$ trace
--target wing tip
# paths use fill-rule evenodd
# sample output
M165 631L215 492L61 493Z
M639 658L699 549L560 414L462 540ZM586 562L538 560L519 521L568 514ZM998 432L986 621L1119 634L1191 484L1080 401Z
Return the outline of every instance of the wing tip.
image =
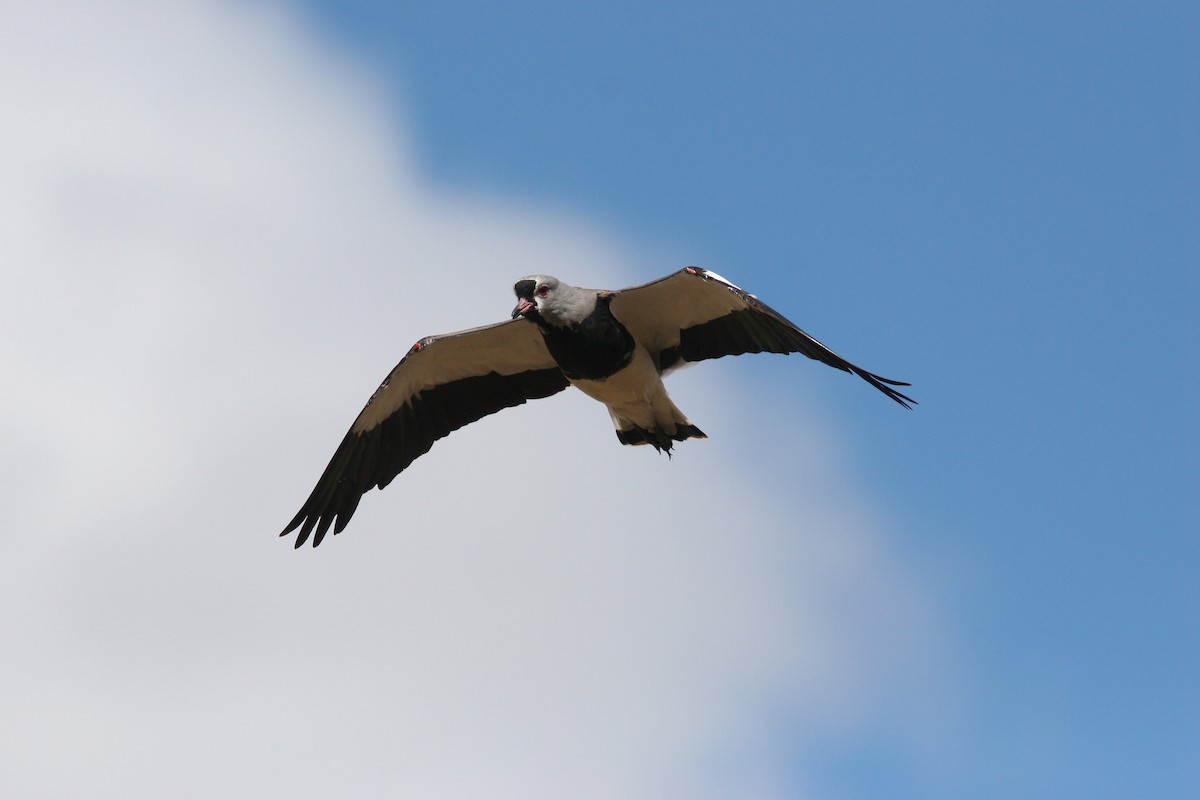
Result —
M918 401L892 387L899 386L910 387L910 383L892 380L876 376L872 374L868 380L874 386L891 399L907 409L912 410L914 406L919 404Z
M297 515L279 535L280 539L299 529L293 547L298 549L305 545L311 536L313 540L313 547L318 546L323 538L324 532L323 528L328 528L327 522L323 521L321 515L314 515L302 509ZM316 528L315 536L312 534Z

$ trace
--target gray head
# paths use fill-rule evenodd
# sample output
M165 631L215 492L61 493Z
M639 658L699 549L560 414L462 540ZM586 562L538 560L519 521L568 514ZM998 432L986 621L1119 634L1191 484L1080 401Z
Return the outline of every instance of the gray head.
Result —
M519 302L512 313L513 318L521 316L540 323L563 327L582 322L595 310L597 295L595 290L584 289L568 285L551 276L543 275L532 275L520 279L513 287Z

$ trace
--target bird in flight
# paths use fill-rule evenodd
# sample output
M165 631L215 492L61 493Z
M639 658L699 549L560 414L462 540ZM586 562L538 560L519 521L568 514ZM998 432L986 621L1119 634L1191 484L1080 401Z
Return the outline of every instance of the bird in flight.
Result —
M348 431L306 502L280 535L300 529L294 545L299 548L310 538L318 546L332 526L335 535L345 528L366 491L384 487L442 437L489 414L557 393L572 385L607 406L619 441L626 445L649 445L669 455L675 442L706 437L672 402L661 380L666 373L690 363L742 353L798 353L860 377L906 409L916 402L895 388L911 384L880 377L843 359L758 299L709 270L691 266L650 283L613 292L575 287L543 274L522 278L513 287L518 300L510 321L419 340L379 386Z

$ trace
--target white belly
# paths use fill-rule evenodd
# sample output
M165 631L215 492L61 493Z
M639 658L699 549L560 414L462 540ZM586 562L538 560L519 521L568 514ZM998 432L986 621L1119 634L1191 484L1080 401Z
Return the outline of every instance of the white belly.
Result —
M628 366L604 380L571 380L572 384L586 394L607 406L613 419L614 424L618 429L627 428L631 425L643 428L663 427L670 431L674 430L676 424L686 421L670 400L653 361L648 352L643 347L637 347Z

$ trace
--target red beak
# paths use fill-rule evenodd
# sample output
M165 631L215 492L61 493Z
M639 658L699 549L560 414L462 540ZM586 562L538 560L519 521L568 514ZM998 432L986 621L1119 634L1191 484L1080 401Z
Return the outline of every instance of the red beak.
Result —
M519 316L524 316L534 309L535 305L531 301L524 299L520 299L512 313L513 320Z

